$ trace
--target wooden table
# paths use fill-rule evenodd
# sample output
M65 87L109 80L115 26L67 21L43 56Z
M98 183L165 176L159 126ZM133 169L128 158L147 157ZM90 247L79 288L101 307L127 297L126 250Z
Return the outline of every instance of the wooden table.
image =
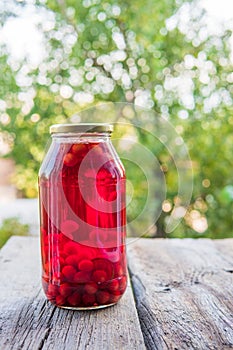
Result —
M233 348L233 239L211 241L206 239L195 240L189 239L153 239L128 240L128 258L131 281L124 296L116 306L96 311L72 311L60 309L47 302L41 289L40 275L39 243L37 238L27 237L12 237L0 252L0 349L50 350L57 349L61 350L86 349L106 350L155 349L213 349L220 350Z

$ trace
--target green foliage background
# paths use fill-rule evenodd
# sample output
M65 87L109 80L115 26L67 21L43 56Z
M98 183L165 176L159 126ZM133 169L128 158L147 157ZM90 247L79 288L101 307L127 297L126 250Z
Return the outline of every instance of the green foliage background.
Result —
M209 33L207 26L206 14L198 1L168 0L155 1L149 0L135 2L116 0L105 1L93 0L43 0L34 2L35 13L42 14L43 19L38 24L38 29L43 35L43 43L46 53L43 61L39 65L32 64L27 57L20 61L13 58L6 45L2 45L0 59L0 103L0 130L2 140L9 145L9 152L4 156L13 158L17 166L17 171L14 181L19 191L26 197L35 197L37 193L37 173L44 154L44 149L48 139L49 126L54 123L64 122L85 108L107 101L132 103L137 105L143 95L143 106L168 119L184 140L190 152L194 174L194 188L190 205L183 221L168 237L209 237L214 238L233 237L233 194L232 179L233 159L232 155L233 143L233 106L232 102L233 78L229 41L232 28L225 23L216 34ZM140 133L136 136L147 147L153 151L160 163L165 175L167 184L167 209L163 211L156 225L154 235L165 236L165 221L171 216L175 205L180 200L177 196L177 176L172 159L159 142L154 143L147 134ZM7 2L1 12L1 23L2 27L11 19L21 15L28 5L27 0L17 3ZM129 164L127 171L129 178L134 177L135 209L144 202L140 177L135 178ZM193 223L198 219L208 223L207 230L198 230ZM144 122L153 130L156 126L156 117Z
M12 235L23 236L28 235L29 233L29 226L25 224L20 223L19 219L16 217L14 217L10 218L4 219L0 227L0 249Z

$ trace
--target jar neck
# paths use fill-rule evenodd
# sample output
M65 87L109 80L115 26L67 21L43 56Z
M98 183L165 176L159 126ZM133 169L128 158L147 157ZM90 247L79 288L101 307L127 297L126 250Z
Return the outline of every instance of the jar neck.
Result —
M94 142L92 143L101 142L109 142L111 137L111 133L107 132L102 132L100 133L58 133L52 134L52 139L57 142L62 142L66 143L73 142Z

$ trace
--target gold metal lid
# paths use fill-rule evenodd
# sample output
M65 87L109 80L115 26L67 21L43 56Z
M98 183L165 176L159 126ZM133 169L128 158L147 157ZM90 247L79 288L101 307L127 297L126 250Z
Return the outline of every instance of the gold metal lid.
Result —
M112 124L102 123L81 123L77 124L55 124L50 127L50 134L59 133L100 133L104 132L111 133L113 132L113 126Z

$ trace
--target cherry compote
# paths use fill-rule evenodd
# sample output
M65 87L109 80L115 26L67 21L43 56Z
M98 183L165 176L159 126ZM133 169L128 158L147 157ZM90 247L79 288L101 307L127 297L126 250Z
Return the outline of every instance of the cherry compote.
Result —
M89 309L105 307L117 303L125 291L127 283L125 240L126 212L125 205L125 172L122 164L114 149L110 140L112 126L107 124L66 124L51 126L52 142L48 152L42 164L39 175L41 237L42 273L43 288L48 299L54 304L60 307L75 309Z

